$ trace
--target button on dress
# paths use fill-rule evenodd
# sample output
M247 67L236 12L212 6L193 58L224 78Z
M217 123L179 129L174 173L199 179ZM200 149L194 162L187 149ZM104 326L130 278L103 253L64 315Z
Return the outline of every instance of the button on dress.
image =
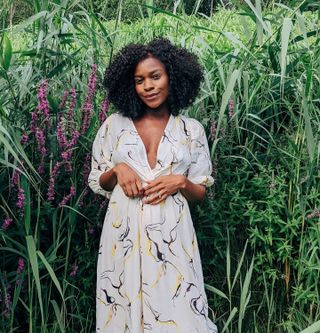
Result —
M89 180L89 187L95 192L110 199L104 222L100 241L97 268L96 311L96 332L115 333L217 333L217 328L208 317L208 305L204 287L203 274L196 236L187 201L180 191L168 197L158 205L145 205L140 198L128 198L117 183L112 192L105 191L98 185L101 174L122 162L127 164L138 174L143 184L162 175L177 174L185 174L192 183L208 186L213 184L211 173L212 168L207 141L203 127L197 120L181 116L170 116L158 146L156 166L152 169L149 164L145 147L131 119L115 113L107 118L100 128L93 143L92 164Z

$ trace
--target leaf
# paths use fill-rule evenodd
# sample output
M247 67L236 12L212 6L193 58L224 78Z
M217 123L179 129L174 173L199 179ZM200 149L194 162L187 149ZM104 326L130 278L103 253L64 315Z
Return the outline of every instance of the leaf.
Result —
M233 318L237 312L238 310L235 306L230 313L228 318L225 324L224 325L223 329L222 329L221 333L224 333L228 327Z
M62 321L62 316L57 303L55 300L51 300L51 302L53 306L54 310L58 323L59 327L61 332L63 333L65 332L64 325Z
M29 255L29 259L35 281L38 294L39 303L41 314L42 322L44 325L44 316L42 299L39 272L38 262L37 259L36 248L33 236L26 236L28 255Z
M247 247L248 243L248 239L245 244L244 249L243 251L239 262L237 268L233 281L232 286L231 288L233 289L235 285L237 278L239 274L244 260Z
M284 77L286 73L287 54L289 39L292 27L292 23L291 19L286 17L284 19L281 34L281 49L280 58L281 78L281 84L283 84Z
M151 8L153 7L154 3L154 1L152 0L145 0L146 2L147 7L148 5L147 11L148 17L151 17L153 13L153 10Z
M320 331L320 320L316 322L311 325L299 333L319 333Z
M254 257L253 257L248 271L246 272L245 279L243 285L241 289L240 301L239 314L238 328L238 332L241 333L242 329L242 323L247 306L251 297L251 293L249 290L252 275L254 263Z
M228 298L223 292L216 288L207 284L205 284L205 288L208 290L213 292L219 296L226 299L227 301L228 299Z
M20 179L22 187L24 191L26 199L25 201L24 212L24 223L26 231L26 234L29 235L30 231L31 211L30 192L30 185L25 176L21 175Z
M47 11L42 11L30 17L26 20L24 21L20 24L14 30L15 33L22 31L28 26L32 24L39 19L45 16L50 12Z
M106 41L108 42L109 46L112 46L112 41L110 37L108 36L111 34L109 34L104 26L93 12L92 11L91 15L96 22L99 26L104 35Z
M64 300L62 290L59 282L51 266L41 251L37 251L38 256L39 256L46 268L53 282L56 286L62 298Z
M213 156L218 142L219 140L218 135L221 125L222 119L224 114L230 98L234 91L234 87L240 74L240 72L237 68L231 75L231 76L227 84L226 90L225 91L222 97L221 107L220 108L216 133L216 137L213 143L211 151L211 156Z
M254 13L257 19L260 23L265 31L268 32L269 36L271 35L271 31L270 30L267 26L263 20L261 15L260 15L258 11L250 1L251 0L244 0L248 5L250 8Z
M309 155L310 160L312 163L312 159L313 161L315 151L316 143L313 132L311 124L310 117L308 110L308 104L305 97L304 96L302 103L302 107L304 112L305 128L305 133L307 141L307 147Z
M1 64L4 70L8 70L10 66L12 55L12 47L11 42L7 34L5 33L4 32L3 41L3 45L1 57Z

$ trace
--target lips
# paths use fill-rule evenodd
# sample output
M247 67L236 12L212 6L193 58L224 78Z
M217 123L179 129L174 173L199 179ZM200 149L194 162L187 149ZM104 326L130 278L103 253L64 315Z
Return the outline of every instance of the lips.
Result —
M143 97L147 100L151 100L157 97L159 93L160 92L148 95L146 95Z

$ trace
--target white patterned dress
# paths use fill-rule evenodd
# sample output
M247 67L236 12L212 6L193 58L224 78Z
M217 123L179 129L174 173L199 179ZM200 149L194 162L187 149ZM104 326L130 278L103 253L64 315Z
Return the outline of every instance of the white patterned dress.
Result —
M99 130L93 144L92 166L89 178L89 184L92 190L110 199L104 222L100 243L97 268L96 313L96 332L117 333L214 333L218 330L208 317L208 306L204 286L201 262L195 233L187 201L179 191L155 206L144 204L140 198L128 198L117 184L111 193L106 191L99 186L100 175L119 163L124 162L136 172L143 182L154 179L161 175L184 174L194 183L209 186L213 184L207 139L202 125L197 120L181 116L170 116L160 141L157 153L157 164L153 170L149 165L145 147L131 119L116 113L109 116Z

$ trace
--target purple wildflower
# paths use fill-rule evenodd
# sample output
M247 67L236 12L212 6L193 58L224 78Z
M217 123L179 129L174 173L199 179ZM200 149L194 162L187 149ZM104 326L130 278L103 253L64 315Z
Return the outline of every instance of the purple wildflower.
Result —
M88 234L93 235L95 231L93 227L90 227L88 230Z
M10 315L10 311L12 303L11 290L12 289L10 284L9 284L6 289L5 294L5 309L2 314L7 317Z
M2 225L2 229L5 230L7 230L9 226L10 226L13 221L12 218L8 217L6 217Z
M45 122L49 127L49 105L47 97L47 82L45 79L40 85L38 89L38 93L37 95L38 101L37 112L38 114L42 114L44 117Z
M71 151L69 150L70 151L65 151L61 153L61 156L63 160L67 162L70 158L71 156Z
M53 201L55 196L55 192L54 188L55 184L55 179L58 175L60 171L61 163L59 162L57 162L53 168L50 179L49 180L49 185L47 193L47 200L49 201Z
M83 107L84 116L83 117L83 121L81 129L81 134L84 134L88 128L89 126L90 121L92 113L93 105L90 101L85 101L85 103Z
M76 193L75 188L76 187L72 186L70 188L70 192L67 196L66 195L63 199L59 204L59 207L61 207L67 204L68 200L69 202L73 196L75 196Z
M36 125L38 118L38 117L36 113L37 112L32 112L31 115L31 123L30 128L31 132L35 134L36 132Z
M97 65L93 63L92 67L92 71L89 78L87 95L84 103L83 110L83 120L81 130L81 134L84 134L87 130L90 124L91 116L92 116L93 104L93 99L95 94L96 86L96 77Z
M35 134L38 146L39 151L41 155L42 156L44 157L46 155L47 151L45 147L45 138L44 131L42 129L38 128L36 128L36 132Z
M229 117L231 118L235 115L234 114L235 103L233 99L229 99L228 104L229 113Z
M57 130L57 138L59 146L62 149L64 149L67 144L67 141L66 136L63 130L62 120L58 123Z
M99 113L99 119L101 125L105 120L107 116L107 114L109 107L109 100L106 98L105 98L101 105L101 109Z
M315 217L320 218L320 209L317 209L317 207L314 211L306 216L307 219L311 219Z
M61 102L59 106L59 109L62 110L65 106L69 93L69 92L70 91L66 90L63 95Z
M78 265L74 264L72 266L72 271L70 273L71 278L72 277L76 276L78 269Z
M17 197L18 199L17 203L16 204L17 207L21 209L24 207L26 197L24 192L23 188L19 188Z
M25 264L23 258L21 257L19 257L18 262L17 275L20 275L24 269Z
M27 143L29 138L27 134L25 132L21 137L21 143L22 145L26 145L26 143Z
M83 167L83 177L85 185L89 184L88 183L88 179L91 169L91 155L90 153L86 154L86 155Z
M80 133L75 129L72 134L72 137L70 141L67 146L68 150L69 149L73 148L76 144L79 137L80 137Z
M213 120L212 119L210 129L210 133L209 138L212 140L214 140L216 135L216 122L217 121Z
M75 88L72 88L71 95L71 99L68 112L67 115L67 119L68 123L73 120L74 108L75 110L76 102L76 92Z
M38 167L37 170L39 174L43 175L45 172L44 166L42 162Z
M11 178L11 185L14 186L18 186L20 178L20 172L18 170L14 170Z

